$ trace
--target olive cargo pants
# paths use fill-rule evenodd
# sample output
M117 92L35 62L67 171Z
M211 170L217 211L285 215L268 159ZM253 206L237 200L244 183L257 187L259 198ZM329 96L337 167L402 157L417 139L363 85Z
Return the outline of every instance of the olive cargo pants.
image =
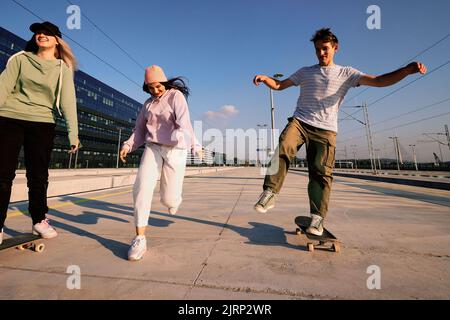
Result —
M332 131L317 128L307 124L295 118L288 118L289 122L281 134L279 139L278 152L275 152L275 156L278 156L278 169L274 175L266 174L264 182L263 190L270 189L277 194L280 191L291 162L302 145L306 143L306 151L309 176L308 193L310 205L310 213L321 215L324 219L327 213L333 176L332 176L335 157L336 139L336 133Z

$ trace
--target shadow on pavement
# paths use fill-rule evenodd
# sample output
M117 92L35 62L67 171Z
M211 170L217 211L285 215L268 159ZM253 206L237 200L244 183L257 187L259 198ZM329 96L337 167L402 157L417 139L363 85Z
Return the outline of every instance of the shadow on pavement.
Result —
M222 235L225 229L230 230L248 239L245 243L254 245L279 246L292 249L303 250L305 249L301 246L293 245L288 243L287 240L286 234L296 234L292 231L286 231L280 227L268 224L257 222L247 222L251 227L249 228L231 225L226 223L217 222L179 215L172 215L157 211L153 211L150 213L165 217L207 225L214 226L220 228L218 236ZM160 227L162 219L158 219L158 225L154 225L153 217L150 217L149 221L149 225ZM169 224L174 222L168 221ZM162 226L166 228L166 225Z
M286 235L293 233L276 226L258 222L247 222L251 227L244 227L236 226L225 223L206 220L179 215L171 215L167 213L152 211L149 220L149 226L164 228L168 227L173 223L172 219L176 219L180 221L187 221L200 224L214 226L220 229L217 235L220 236L226 230L230 230L248 239L246 244L272 246L279 246L299 250L305 250L303 247L294 245L288 243ZM123 259L127 259L127 252L129 247L129 243L125 243L104 237L88 231L82 228L55 220L51 220L51 225L58 229L83 237L86 237L97 241L104 247L109 250L117 257ZM128 220L88 211L84 211L78 215L69 214L55 208L49 210L48 216L53 216L73 223L89 225L94 225L98 223L101 218L123 223L128 223ZM70 196L63 200L74 204L74 205L92 210L99 209L129 216L133 216L133 208L114 204L104 201L92 199L92 200ZM6 234L13 236L24 234L5 227L4 230ZM29 216L29 214L22 207L22 212ZM153 216L158 214L160 218ZM30 220L30 232L31 230L31 218Z

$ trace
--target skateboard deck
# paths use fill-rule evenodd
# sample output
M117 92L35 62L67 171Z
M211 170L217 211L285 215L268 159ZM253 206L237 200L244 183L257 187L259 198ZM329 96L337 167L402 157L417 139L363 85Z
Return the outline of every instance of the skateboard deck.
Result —
M299 228L296 229L297 235L305 235L308 240L307 247L308 251L312 252L316 249L331 250L335 252L340 252L340 242L330 231L325 228L321 236L314 235L306 232L306 230L309 226L312 218L305 216L298 216L295 218L295 222Z
M42 243L42 239L40 236L31 234L20 235L15 237L4 239L3 240L2 244L0 244L0 251L12 248L15 248L21 250L30 249L36 252L40 252L44 251L45 247L45 243Z

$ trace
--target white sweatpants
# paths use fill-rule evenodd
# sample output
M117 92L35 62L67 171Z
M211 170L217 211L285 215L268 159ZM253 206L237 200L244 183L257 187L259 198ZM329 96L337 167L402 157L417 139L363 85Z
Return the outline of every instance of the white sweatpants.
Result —
M158 179L161 175L160 182L160 192L162 204L168 207L178 207L182 201L182 188L186 166L187 150L168 147L150 143L146 145L140 164L133 189L134 213L136 227L142 227L147 226L150 213L154 189Z

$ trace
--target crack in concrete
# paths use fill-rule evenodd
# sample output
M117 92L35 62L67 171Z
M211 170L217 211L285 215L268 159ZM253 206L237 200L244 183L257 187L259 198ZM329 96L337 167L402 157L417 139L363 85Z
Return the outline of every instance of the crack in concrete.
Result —
M196 285L198 280L203 272L208 263L207 262L209 258L212 254L218 242L221 238L223 232L228 224L229 221L241 197L246 185L248 181L248 179L246 179L234 204L225 222L222 227L222 228L211 249L208 255L205 259L199 272L192 284L186 292L183 298L185 300L192 290Z

